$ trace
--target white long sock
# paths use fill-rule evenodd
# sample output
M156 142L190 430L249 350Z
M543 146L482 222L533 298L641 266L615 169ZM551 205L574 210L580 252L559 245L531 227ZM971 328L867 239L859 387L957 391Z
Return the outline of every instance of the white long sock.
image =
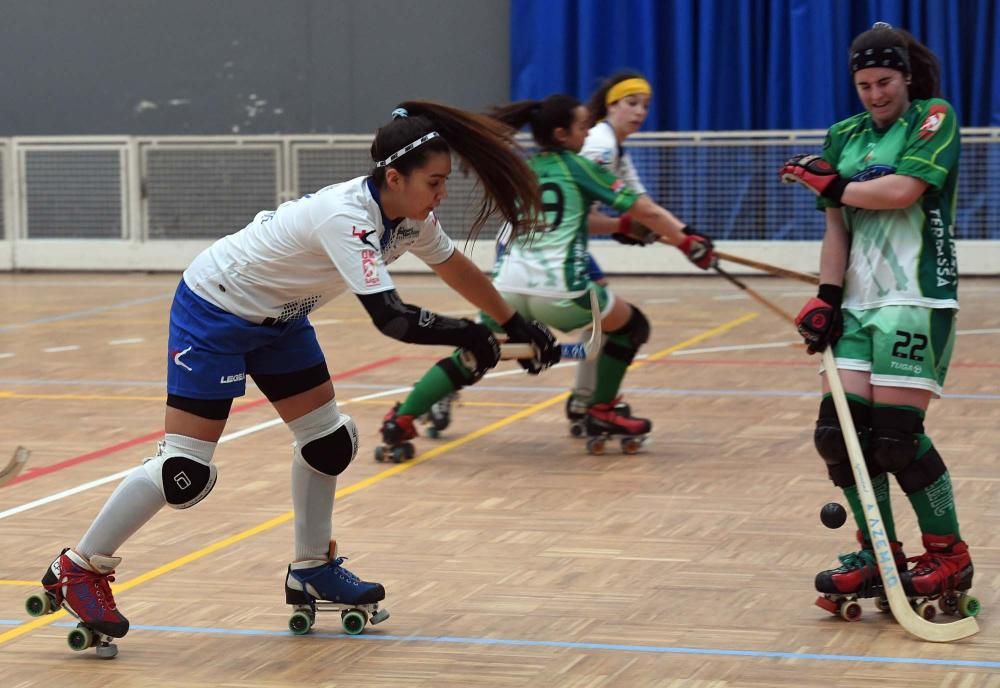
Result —
M326 561L328 555L330 542L332 535L334 498L338 477L320 473L310 467L301 454L300 447L309 441L330 433L349 417L340 415L335 399L288 424L296 440L291 470L291 488L294 513L295 561L316 560Z
M148 475L141 464L130 472L111 495L75 549L77 553L88 559L95 555L112 556L118 548L156 514L166 503L163 493ZM172 448L198 457L210 462L217 444L175 434L167 434L157 451L169 453Z

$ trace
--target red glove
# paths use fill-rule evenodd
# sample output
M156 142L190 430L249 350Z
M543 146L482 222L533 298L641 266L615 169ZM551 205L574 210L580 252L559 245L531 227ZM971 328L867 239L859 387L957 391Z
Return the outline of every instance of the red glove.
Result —
M619 219L618 230L610 236L618 242L627 245L645 246L656 242L659 236L649 228L635 220L629 214L622 214Z
M684 239L677 247L681 252L685 254L690 261L703 270L707 270L713 266L717 261L717 257L714 252L714 246L712 241L708 238L698 234L689 226L685 226L682 231L686 235Z
M795 320L798 331L808 346L808 354L813 354L824 351L829 346L835 344L842 334L843 324L841 305L843 291L842 287L829 284L821 284L817 296L810 299L801 310Z
M779 174L781 181L785 183L801 183L815 193L819 195L839 203L846 187L850 181L839 176L838 171L820 156L809 154L800 154L788 159L780 169Z

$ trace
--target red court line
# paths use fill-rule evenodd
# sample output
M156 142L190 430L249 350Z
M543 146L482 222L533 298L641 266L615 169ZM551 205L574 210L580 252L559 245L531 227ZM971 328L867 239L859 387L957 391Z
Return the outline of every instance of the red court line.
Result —
M159 439L164 436L165 432L161 430L137 437L47 466L29 469L8 484L10 486L62 470L83 463L150 441ZM331 376L332 381L342 380L399 361L401 357L393 356L371 363L360 366ZM231 414L243 412L259 406L269 401L263 398L233 407Z

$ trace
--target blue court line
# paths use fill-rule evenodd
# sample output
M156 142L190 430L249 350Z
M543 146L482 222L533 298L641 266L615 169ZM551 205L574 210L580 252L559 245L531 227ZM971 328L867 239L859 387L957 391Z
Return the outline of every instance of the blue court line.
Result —
M338 633L312 632L307 637L327 639L410 642L525 647L536 647L644 653L784 659L918 665L1000 669L1000 661L937 659L910 657L873 656L721 649L717 648L696 648L664 646L489 638L452 636L386 635L373 633L354 636ZM154 625L131 625L130 630L211 635L270 637L295 637L289 631ZM20 625L20 620L0 619L0 625ZM57 622L54 626L73 629L77 624L69 622Z
M650 387L625 387L620 390L624 393L642 396L714 396L759 397L766 398L801 397L818 398L822 395L817 391L732 389L693 389ZM104 386L157 387L165 390L166 381L87 380L8 378L0 378L0 385L67 386L85 386L89 387ZM563 386L519 385L504 386L498 385L478 384L463 389L463 392L494 392L520 394L527 392L556 393L567 391ZM944 393L941 398L989 401L1000 400L1000 393ZM381 391L398 387L394 385L371 383L350 383L342 382L335 385L336 389Z
M172 292L155 296L131 300L109 305L40 318L26 322L0 326L0 333L7 332L35 325L74 319L118 309L172 298Z

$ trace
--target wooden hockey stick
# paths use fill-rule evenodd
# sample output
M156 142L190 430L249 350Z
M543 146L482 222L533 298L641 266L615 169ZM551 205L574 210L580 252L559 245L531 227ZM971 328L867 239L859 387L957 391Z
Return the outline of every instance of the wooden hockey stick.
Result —
M16 450L6 466L0 472L0 488L15 479L24 467L30 456L30 450L19 446Z
M949 642L972 636L980 630L974 617L967 617L954 622L938 624L925 620L913 610L905 593L886 532L869 475L831 347L827 346L823 353L823 364L848 452L861 503L865 513L867 526L888 601L892 612L898 623L909 633L923 640L934 642Z
M815 275L804 273L758 261L715 250L715 254L721 259L763 271L774 275L793 279L810 284L815 285L819 285L819 277Z
M766 307L783 319L794 324L795 317L769 300L737 278L721 268L717 265L713 266L717 273L746 293L754 300Z

